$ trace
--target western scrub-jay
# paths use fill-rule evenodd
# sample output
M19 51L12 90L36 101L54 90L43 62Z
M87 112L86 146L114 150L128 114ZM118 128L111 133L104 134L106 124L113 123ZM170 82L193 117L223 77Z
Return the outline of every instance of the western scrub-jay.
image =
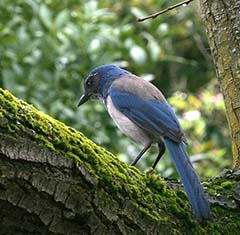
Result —
M104 105L107 110L119 129L137 143L143 145L143 149L131 164L133 167L145 152L149 149L152 144L158 143L159 153L152 167L155 168L158 162L165 151L165 145L167 146L175 166L179 174L190 202L193 208L196 218L200 219L210 218L210 211L208 203L205 197L203 189L193 168L185 148L186 138L175 113L162 94L153 84L140 78L129 72L114 65L103 65L92 70L87 77L84 83L84 93L80 99L78 105L78 107L90 99L99 99L103 100Z

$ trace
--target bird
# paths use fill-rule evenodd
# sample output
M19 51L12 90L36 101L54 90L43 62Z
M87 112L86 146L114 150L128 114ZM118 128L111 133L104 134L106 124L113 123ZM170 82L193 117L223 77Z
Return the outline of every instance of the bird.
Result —
M177 171L180 176L185 191L193 209L195 217L199 220L210 219L211 215L209 205L197 175L192 165L186 149L187 140L179 121L175 113L159 89L151 83L143 79L124 69L112 64L107 64L96 67L92 70L84 81L83 90L83 95L79 98L78 107L92 99L102 100L106 109L117 126L124 134L131 138L134 142L143 146L142 150L137 156L130 166L134 166L140 159L143 155L153 144L157 144L159 152L152 166L154 169L167 148L170 154Z

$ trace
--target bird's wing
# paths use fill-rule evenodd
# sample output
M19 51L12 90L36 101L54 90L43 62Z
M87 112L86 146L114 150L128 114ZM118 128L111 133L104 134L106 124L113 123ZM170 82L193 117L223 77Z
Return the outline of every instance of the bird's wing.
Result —
M113 105L122 113L138 126L148 132L156 136L164 136L168 137L176 142L186 142L185 136L180 125L178 120L174 112L163 96L159 98L153 98L162 93L154 94L155 91L146 99L141 98L139 95L134 94L128 89L123 90L118 88L115 85L110 88L109 94L111 98ZM135 88L139 94L143 88L143 92L146 92L146 87L141 88L136 86ZM149 83L146 83L145 86L149 86ZM131 90L134 88L131 86Z

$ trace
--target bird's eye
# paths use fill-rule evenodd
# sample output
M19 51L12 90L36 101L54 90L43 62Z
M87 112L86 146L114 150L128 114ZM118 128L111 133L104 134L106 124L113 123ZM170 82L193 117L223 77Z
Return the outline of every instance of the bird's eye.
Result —
M92 86L92 85L94 78L96 78L98 74L96 73L89 75L88 79L86 81L86 86L88 87Z
M86 84L89 88L92 84L92 82L89 78L86 82Z

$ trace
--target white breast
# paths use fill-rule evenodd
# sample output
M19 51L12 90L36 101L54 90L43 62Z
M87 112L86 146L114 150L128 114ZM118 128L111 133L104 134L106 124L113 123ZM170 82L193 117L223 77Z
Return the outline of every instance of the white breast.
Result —
M134 141L137 143L141 144L145 147L148 143L149 145L150 140L147 134L140 128L136 125L129 119L123 114L115 108L110 97L111 96L108 96L106 106L109 113L112 118L118 127L122 132L128 136Z

